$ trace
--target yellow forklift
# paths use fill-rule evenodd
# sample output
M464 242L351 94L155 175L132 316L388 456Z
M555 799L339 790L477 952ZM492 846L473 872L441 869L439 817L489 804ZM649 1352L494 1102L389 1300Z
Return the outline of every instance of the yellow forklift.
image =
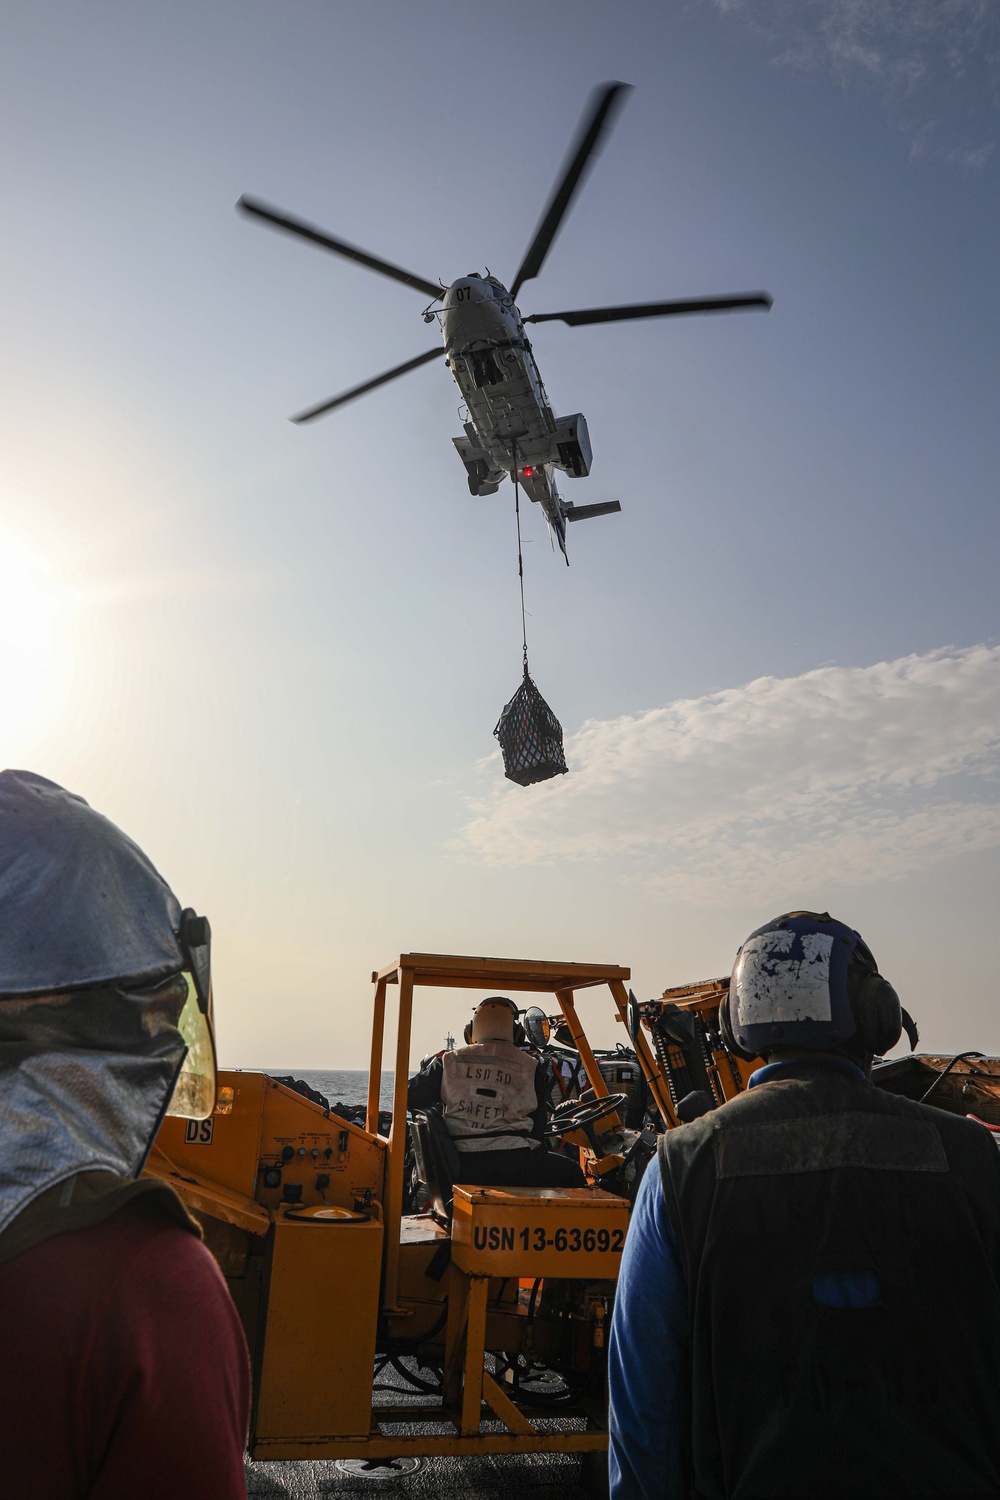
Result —
M261 1072L220 1072L216 1110L206 1121L164 1120L145 1171L170 1183L201 1223L239 1309L251 1353L254 1386L249 1452L254 1459L360 1459L373 1464L410 1455L581 1453L602 1464L607 1435L604 1353L606 1332L637 1173L655 1149L655 1130L677 1124L680 1095L708 1086L716 1103L738 1091L747 1068L725 1054L714 1020L724 983L716 981L639 1005L626 988L630 971L624 967L409 953L375 973L368 1101L364 1124L355 1123ZM475 1188L456 1181L444 1122L431 1111L410 1121L412 1155L409 1160L406 1097L413 1007L418 991L431 987L545 997L560 1035L571 1040L590 1089L558 1110L552 1128L581 1153L586 1189ZM584 991L603 993L628 1031L655 1127L630 1131L623 1126L627 1094L610 1092L578 1014L577 997ZM397 990L392 1126L381 1134L379 1109L389 987ZM423 1209L414 1213L408 1173L416 1170Z
M605 1339L631 1201L658 1134L737 1095L756 1065L729 1053L718 1023L728 978L669 989L658 999L639 1003L627 988L627 967L408 953L375 974L369 1091L363 1125L258 1072L220 1072L216 1109L206 1121L164 1120L145 1171L170 1183L200 1222L239 1309L251 1353L254 1383L249 1452L254 1459L355 1459L373 1465L418 1455L579 1453L598 1479L607 1446ZM406 1099L413 1005L418 991L431 987L545 997L553 1029L579 1060L590 1089L555 1110L551 1129L579 1152L589 1186L575 1189L487 1188L460 1184L443 1121L430 1110L407 1121ZM1000 1136L1000 1061L966 1053L957 1058L913 1057L876 1065L872 1079L888 1089L978 1116ZM605 996L629 1039L609 1060L595 1057L577 1010L577 996ZM391 1125L382 1133L379 1109L389 988L398 991ZM621 1064L626 1055L640 1070L638 1110L631 1068ZM627 1091L609 1094L608 1078Z

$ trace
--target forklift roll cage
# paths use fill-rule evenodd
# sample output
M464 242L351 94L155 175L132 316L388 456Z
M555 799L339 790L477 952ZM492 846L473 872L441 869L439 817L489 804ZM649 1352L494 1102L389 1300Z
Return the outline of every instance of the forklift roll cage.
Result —
M627 1023L629 969L625 967L417 953L409 953L371 975L375 989L367 1109L367 1130L378 1135L380 1083L384 1053L387 987L399 986L391 1132L387 1138L388 1157L385 1214L385 1267L382 1308L387 1315L397 1314L399 1245L404 1191L406 1097L409 1068L414 991L419 988L454 988L491 993L548 994L556 999L591 1086L599 1099L610 1093L576 1011L575 992L607 985L622 1023ZM669 1100L650 1047L643 1036L638 1043L646 1055L640 1059L658 1104ZM605 1129L621 1128L616 1114L601 1123Z
M624 967L410 953L374 974L374 1005L366 1125L261 1072L220 1072L216 1112L207 1121L163 1120L144 1172L169 1183L196 1217L230 1287L250 1345L253 1373L250 1454L255 1459L358 1459L377 1462L406 1454L453 1456L552 1452L581 1454L598 1478L607 1442L603 1347L628 1217L628 1199L601 1186L626 1180L629 1166L618 1152L618 1118L610 1114L565 1137L589 1150L590 1188L494 1188L455 1184L452 1217L404 1214L406 1103L414 993L424 987L553 996L598 1102L610 1093L575 1009L578 992L607 987L665 1127L677 1125L680 1105L699 1095L709 1109L742 1091L753 1065L727 1050L718 1020L729 982L719 979L666 990L659 1001L631 1001ZM1000 1061L905 1058L877 1067L875 1082L916 1099L934 1086L937 1100L956 1113L967 1113L966 1092L976 1087L976 1109L1000 1129ZM393 1389L388 1400L377 1396L375 1369L409 1354L440 1367L443 1377L433 1399ZM389 985L398 987L392 1127L380 1134L379 1101ZM573 1422L535 1421L538 1404L521 1372L556 1369L568 1397L551 1415L573 1416Z

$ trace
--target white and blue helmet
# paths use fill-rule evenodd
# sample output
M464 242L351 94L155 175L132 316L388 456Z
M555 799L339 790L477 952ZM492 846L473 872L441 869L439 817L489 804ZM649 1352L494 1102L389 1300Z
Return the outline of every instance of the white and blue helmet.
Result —
M873 956L858 932L824 913L799 912L782 915L754 931L740 947L732 973L725 1020L738 1049L749 1056L762 1056L774 1048L841 1050L882 1055L898 1041L902 1027L902 1013L896 991L879 973Z

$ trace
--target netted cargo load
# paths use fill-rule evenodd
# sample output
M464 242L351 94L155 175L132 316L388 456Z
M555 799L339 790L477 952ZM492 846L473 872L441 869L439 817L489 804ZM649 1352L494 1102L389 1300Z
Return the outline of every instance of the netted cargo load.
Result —
M568 769L564 755L562 727L534 684L525 665L523 681L510 701L504 706L494 732L500 743L506 777L524 787L566 773Z

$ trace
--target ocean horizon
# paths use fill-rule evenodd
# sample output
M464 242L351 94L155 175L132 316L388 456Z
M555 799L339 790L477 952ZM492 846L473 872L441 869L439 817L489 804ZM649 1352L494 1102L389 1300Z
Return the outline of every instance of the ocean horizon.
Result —
M367 1104L369 1069L343 1070L291 1069L271 1069L266 1067L259 1070L271 1077L300 1079L325 1096L331 1105L342 1104L355 1106ZM383 1071L381 1075L380 1092L380 1110L391 1110L394 1075L392 1071Z

